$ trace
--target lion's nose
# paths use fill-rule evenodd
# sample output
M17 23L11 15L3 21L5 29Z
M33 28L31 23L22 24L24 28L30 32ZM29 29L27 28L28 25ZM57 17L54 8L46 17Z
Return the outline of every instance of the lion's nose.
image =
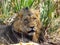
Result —
M34 27L33 25L32 27L30 27L32 31Z
M33 26L29 28L33 29L35 27Z
M34 26L30 27L30 30L28 31L28 33L33 32L35 32Z

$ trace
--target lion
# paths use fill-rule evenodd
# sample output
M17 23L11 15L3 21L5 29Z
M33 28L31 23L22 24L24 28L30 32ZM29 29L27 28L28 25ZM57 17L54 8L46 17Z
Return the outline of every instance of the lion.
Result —
M13 24L13 27L15 31L20 33L21 32L22 32L30 36L32 36L32 41L37 42L38 42L40 33L41 29L40 31L41 27L40 14L39 10L30 9L26 8L25 8L21 10L18 14L16 19Z
M6 41L10 44L16 44L20 42L30 42L31 41L37 43L41 43L39 42L44 41L43 38L43 33L42 35L43 31L41 30L42 24L40 20L40 11L36 9L26 8L21 9L18 13L17 13L11 17L7 20L4 21L4 22L7 26L6 25L6 29L2 29L6 31L3 32L3 36L0 37L4 37L4 39L6 40L5 43Z

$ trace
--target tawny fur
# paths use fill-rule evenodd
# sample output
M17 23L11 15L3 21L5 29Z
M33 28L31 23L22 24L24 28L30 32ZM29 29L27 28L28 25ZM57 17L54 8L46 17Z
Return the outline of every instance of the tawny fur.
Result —
M28 32L30 29L30 27L34 26L35 32L33 35L32 33L33 37L32 41L37 42L38 42L39 38L38 40L39 37L41 25L40 18L40 14L39 10L31 9L23 9L16 15L18 16L14 19L16 19L13 24L13 26L15 30L16 31L20 33L20 32L24 32L24 33L28 34Z

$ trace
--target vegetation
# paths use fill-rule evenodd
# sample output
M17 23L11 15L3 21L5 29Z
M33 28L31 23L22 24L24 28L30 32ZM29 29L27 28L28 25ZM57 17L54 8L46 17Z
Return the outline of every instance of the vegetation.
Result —
M60 18L60 9L59 4L60 6L60 1L56 0L58 1L52 0L43 0L45 1L41 0L1 0L0 3L0 23L2 23L5 19L10 17L12 15L17 12L21 9L25 7L32 8L38 8L38 6L40 10L41 20L43 25L43 29L48 31L49 34L56 31L60 26L60 20L59 22ZM58 20L58 21L57 22L57 20Z

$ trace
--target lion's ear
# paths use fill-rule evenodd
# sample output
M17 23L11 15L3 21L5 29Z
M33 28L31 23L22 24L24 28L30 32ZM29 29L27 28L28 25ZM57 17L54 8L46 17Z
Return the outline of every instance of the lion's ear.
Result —
M18 12L18 18L22 19L23 15L23 12L19 11L21 12Z

